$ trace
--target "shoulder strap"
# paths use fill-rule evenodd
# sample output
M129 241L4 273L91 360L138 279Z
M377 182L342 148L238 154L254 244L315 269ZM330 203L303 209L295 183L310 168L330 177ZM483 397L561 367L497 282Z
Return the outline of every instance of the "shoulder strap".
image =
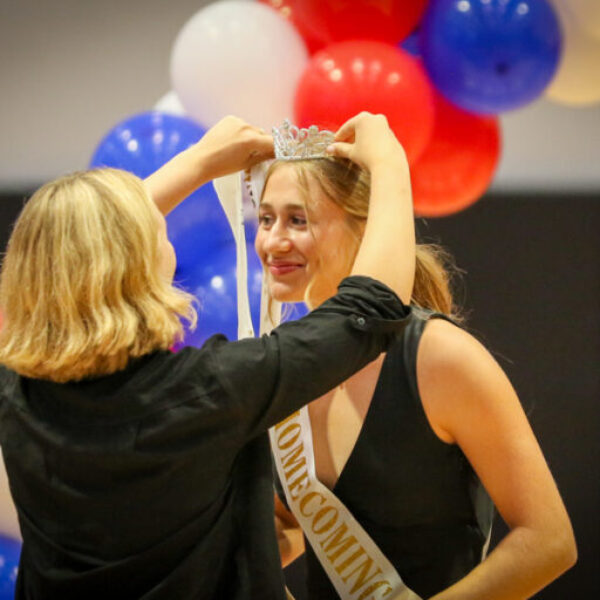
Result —
M436 318L440 318L452 323L456 324L451 318L442 313L421 309L415 309L413 306L410 319L403 333L402 342L402 349L405 368L411 391L415 399L420 399L417 380L417 354L418 348L425 326L430 319Z

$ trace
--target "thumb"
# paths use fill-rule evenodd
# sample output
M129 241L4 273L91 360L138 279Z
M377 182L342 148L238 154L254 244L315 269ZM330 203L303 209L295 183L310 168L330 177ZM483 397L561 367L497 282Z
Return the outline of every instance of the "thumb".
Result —
M353 144L342 142L335 142L327 147L327 153L332 156L344 158L351 159Z

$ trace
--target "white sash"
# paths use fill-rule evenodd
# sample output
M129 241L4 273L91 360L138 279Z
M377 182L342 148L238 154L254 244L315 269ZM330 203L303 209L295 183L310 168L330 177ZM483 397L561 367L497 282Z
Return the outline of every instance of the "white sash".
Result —
M277 469L290 508L301 525L304 532L338 594L344 600L422 600L407 587L394 568L373 541L338 498L316 478L312 437L308 409L304 407L268 431ZM238 338L253 336L253 328L250 315L247 287L247 268L240 174L233 174L214 181L214 186L233 231L237 248ZM260 335L267 333L280 322L280 303L269 299L265 280L263 280L261 304Z

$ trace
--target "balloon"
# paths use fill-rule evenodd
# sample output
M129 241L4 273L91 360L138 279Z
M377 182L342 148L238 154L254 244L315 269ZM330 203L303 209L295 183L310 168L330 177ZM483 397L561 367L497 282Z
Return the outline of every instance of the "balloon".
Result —
M557 17L547 0L432 0L421 23L421 47L426 68L436 88L450 101L470 112L485 114L493 114L521 107L537 98L552 79L559 61L561 49L561 34Z
M154 111L150 111L131 116L113 127L99 143L90 162L90 167L100 167L104 166L124 169L142 178L146 177L158 169L179 152L196 143L206 131L190 118Z
M415 213L420 216L443 216L462 210L479 199L489 186L497 165L500 148L500 132L497 118L492 116L478 116L458 109L437 94L435 101L435 118L432 139L419 160L411 168L411 178Z
M590 35L600 38L600 2L597 0L554 0L560 13L560 5L564 6L566 11L576 19L578 25L586 31Z
M0 534L0 600L12 600L15 596L15 589L21 549L21 542L6 536Z
M293 25L295 30L300 34L310 54L313 54L324 46L323 41L317 37L315 37L315 33L305 26L305 21L301 18L297 19L297 12L302 11L302 7L304 0L259 0L259 2L268 6L276 10L282 17Z
M390 0L375 2L371 0L354 0L350 2L341 2L337 0L260 0L265 4L270 5L291 21L302 35L312 53L336 42L359 39L379 41L391 44L396 44L408 35L418 22L425 8L426 0Z
M185 110L176 93L172 90L171 90L160 98L153 107L154 110L176 115L185 115Z
M206 255L211 253L215 244L224 244L233 241L233 235L226 217L222 209L211 182L201 187L166 216L168 236L174 247L176 255L178 270L185 272L194 269L198 263L204 261Z
M298 85L295 102L295 115L297 124L303 127L313 124L335 130L351 117L363 110L386 115L392 129L404 147L410 162L414 162L422 152L429 140L433 124L433 109L432 90L425 73L418 61L402 50L379 42L351 41L332 45L319 52L311 59Z
M220 332L232 340L237 339L237 331L238 325L237 306L236 252L234 243L215 246L212 253L204 257L194 270L184 273L178 268L175 277L180 286L195 296L199 301L197 327L193 332L186 328L184 340L175 346L175 351L186 345L199 347L211 336ZM251 314L255 332L258 336L260 321L260 305L263 271L251 241L246 246L248 261L248 286ZM296 304L284 304L283 311L283 321L293 320L305 315L309 310L301 303Z
M212 248L212 252L206 254L194 269L184 273L178 268L174 278L181 287L195 296L199 303L197 328L193 331L186 329L183 344L176 345L176 350L183 345L199 347L211 336L217 333L222 333L232 340L237 339L237 315L235 247L233 243ZM253 278L249 269L248 281L252 282Z
M98 146L90 163L92 167L106 166L124 169L144 179L180 152L197 142L206 133L200 126L189 118L154 111L139 114L129 118L115 126L103 139ZM211 247L217 242L232 239L230 227L210 182L197 190L172 211L167 217L168 234L174 246L178 264L185 269L201 260L206 248Z
M174 44L171 57L171 74L172 84L187 113L208 127L227 114L234 114L255 125L269 129L291 116L295 87L308 59L306 47L294 27L265 5L241 0L227 0L208 5L193 16L180 31Z
M413 56L421 58L420 39L420 34L418 29L414 31L399 44L399 47Z
M600 101L600 37L595 37L580 27L577 20L567 11L567 7L557 0L555 5L560 16L564 34L564 50L563 57L555 77L546 90L546 97L558 103L574 106L586 106Z

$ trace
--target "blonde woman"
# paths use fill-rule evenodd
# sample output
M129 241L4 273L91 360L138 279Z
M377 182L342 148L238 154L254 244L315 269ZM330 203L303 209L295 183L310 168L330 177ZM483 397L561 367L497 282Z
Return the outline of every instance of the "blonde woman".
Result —
M294 509L312 543L303 540L296 518L277 500L277 524L284 567L306 549L308 599L354 598L369 589L377 598L386 597L382 569L364 550L373 541L407 587L400 598L515 600L527 599L573 564L576 554L572 528L555 483L510 382L487 350L461 327L449 286L443 251L433 246L416 246L416 280L411 300L414 312L402 337L383 354L334 390L313 400L308 409L317 479L344 504L357 522L341 521L342 510L323 492L309 496ZM369 201L380 184L373 171L348 148L338 154L356 162L328 156L309 160L275 161L268 171L259 211L259 226L255 243L273 299L285 302L303 302L316 311L348 273L368 225ZM511 531L485 559L492 517L492 502ZM396 246L386 246L386 263L403 267L407 241L398 237ZM290 451L281 458L283 481L296 467Z
M378 120L363 116L340 130L340 140L351 140L358 153L381 166L380 178L396 188L373 196L373 225L379 236L365 236L352 273L330 300L304 320L279 327L271 336L231 343L221 336L212 337L201 349L187 348L173 355L168 349L182 333L180 318L195 320L190 297L172 285L175 259L162 216L198 186L212 178L245 168L273 154L273 138L231 116L220 122L199 141L144 182L127 173L109 169L75 173L42 186L26 204L14 228L2 266L0 300L3 317L0 344L0 440L23 540L16 595L20 599L277 599L285 598L273 522L271 470L266 429L315 396L326 392L376 357L404 327L408 311L388 285L402 297L409 298L415 263L409 246L403 271L386 267L383 248L400 235L411 238L410 197L401 184L407 171L392 172L386 161L393 143ZM310 381L296 385L309 369ZM399 217L386 223L386 211Z

